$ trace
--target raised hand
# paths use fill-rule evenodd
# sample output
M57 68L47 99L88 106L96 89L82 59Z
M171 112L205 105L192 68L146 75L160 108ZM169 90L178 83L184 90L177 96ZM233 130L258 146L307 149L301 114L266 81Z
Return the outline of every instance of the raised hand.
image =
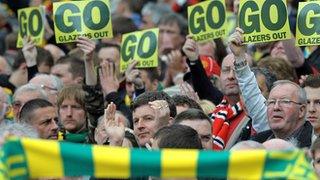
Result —
M155 115L156 119L160 120L158 121L161 122L168 122L170 117L170 111L169 106L167 102L168 101L162 100L154 100L156 101L149 102L150 107L154 109L155 111Z
M243 43L243 35L244 31L240 28L236 28L235 32L230 36L229 41L229 47L233 54L237 57L244 57L245 55L246 47Z
M33 40L29 37L25 36L24 38L23 36L23 46L22 50L24 57L26 61L27 66L30 67L37 65L36 61L37 55L37 51L36 46Z
M186 82L182 82L184 83L181 83L179 87L180 89L181 94L186 96L192 99L198 103L200 102L200 99L198 95L194 90L192 86Z
M134 85L135 89L143 89L144 87L144 83L141 78L140 73L141 72L137 69L134 69L135 67L138 63L136 60L132 60L134 61L130 64L129 65L125 73L126 81L128 82L132 82Z
M100 83L104 93L106 95L112 92L117 92L117 91L119 87L119 81L117 78L115 70L115 66L113 62L105 62L105 61L101 63L101 68L99 71Z
M192 38L189 34L186 39L186 41L182 49L183 49L183 51L186 55L190 61L194 61L198 60L199 56L199 49L197 44Z
M88 61L93 61L93 56L95 48L96 47L95 42L86 37L80 37L76 40L77 44L76 45L82 50L85 56L85 60Z
M124 139L125 133L125 126L123 122L118 119L115 119L116 107L116 106L112 101L107 107L105 110L104 119L104 125L106 132L107 137L109 141L110 145L119 146L121 146Z

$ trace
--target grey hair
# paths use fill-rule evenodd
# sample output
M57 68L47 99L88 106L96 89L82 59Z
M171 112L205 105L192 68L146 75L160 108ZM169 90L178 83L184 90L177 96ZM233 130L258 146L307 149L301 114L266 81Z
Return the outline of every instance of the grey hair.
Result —
M36 77L40 77L44 79L50 79L52 83L53 87L57 89L57 91L59 91L63 88L63 84L62 80L55 75L49 74L37 74Z
M258 149L265 149L265 147L260 143L255 141L249 140L245 141L243 141L239 142L233 146L230 150L232 151L237 150L243 150Z
M298 91L298 95L299 103L301 103L306 104L307 102L307 98L305 90L302 88L297 84L289 80L279 80L275 82L274 83L271 89L272 89L279 85L290 84L296 87Z
M7 134L16 136L21 137L38 138L39 136L36 130L31 125L24 123L11 123L9 124L4 124L6 125L1 124L0 127L0 137L4 137Z
M151 16L151 19L154 24L158 24L162 16L167 13L172 12L167 6L157 4L153 2L148 2L147 4L143 6L141 13L143 15Z
M256 77L259 75L263 75L265 77L266 81L265 82L268 90L270 93L273 84L276 80L277 81L275 74L271 72L271 71L266 68L252 67L251 69Z
M15 100L17 95L21 94L25 92L31 92L35 91L39 92L41 96L40 98L47 100L48 100L48 97L46 93L40 86L28 83L29 84L26 84L18 88L15 92L13 96L13 100Z
M188 33L188 25L187 21L182 15L172 12L170 13L162 14L162 15L158 23L157 24L158 26L163 25L171 25L175 23L178 25L180 31L180 35L186 36Z

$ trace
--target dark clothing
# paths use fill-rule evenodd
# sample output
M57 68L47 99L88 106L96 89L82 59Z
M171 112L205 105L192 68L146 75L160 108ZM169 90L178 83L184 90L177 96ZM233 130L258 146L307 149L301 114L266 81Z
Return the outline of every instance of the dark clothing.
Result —
M37 65L35 65L31 67L27 67L28 75L28 81L29 81L34 77L36 77L34 76L38 73L38 69Z
M6 88L10 89L12 92L13 93L14 93L16 88L15 85L14 85L10 82L9 81L10 76L9 75L1 74L0 75L0 86Z
M295 68L295 70L297 74L298 78L303 75L306 75L313 74L312 66L308 63L309 62L305 60L303 65L301 67Z
M318 70L320 73L320 47L318 47L315 51L314 50L306 61L312 66Z
M105 99L101 90L101 89L100 85L92 86L83 85L83 88L86 93L85 99L86 109L89 115L89 129L95 128L97 125L97 119L104 114L105 104L105 100L107 104L108 103L112 102L116 105L117 109L118 110L122 112L128 119L130 123L130 128L132 128L132 114L130 110L125 104L124 100L119 92L112 92L106 95Z
M286 139L285 140L295 139L296 140L298 144L297 145L299 148L310 147L312 143L313 128L309 121L306 121L303 125L303 126L298 129L291 135ZM268 130L260 133L259 133L251 138L251 140L252 140L262 143L270 139L272 139L276 138L272 131L273 130Z
M223 93L220 91L215 87L213 85L207 76L200 60L197 60L191 63L190 62L188 59L188 63L190 68L192 81L194 89L198 94L200 99L205 99L209 100L215 104L216 105L217 105L222 101L223 97Z

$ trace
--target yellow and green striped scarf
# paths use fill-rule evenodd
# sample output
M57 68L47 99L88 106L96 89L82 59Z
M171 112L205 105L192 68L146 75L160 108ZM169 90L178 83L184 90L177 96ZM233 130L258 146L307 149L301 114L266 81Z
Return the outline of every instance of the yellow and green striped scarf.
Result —
M45 177L51 177L58 178L68 176L91 176L109 178L123 178L147 176L152 176L165 178L170 177L182 177L186 178L199 177L206 177L240 179L317 179L310 164L305 158L304 151L268 152L263 150L224 152L203 151L193 150L178 150L166 149L158 151L149 151L145 149L132 149L91 145L75 144L66 142L21 138L23 139L11 139L7 140L0 152L0 179L25 179Z

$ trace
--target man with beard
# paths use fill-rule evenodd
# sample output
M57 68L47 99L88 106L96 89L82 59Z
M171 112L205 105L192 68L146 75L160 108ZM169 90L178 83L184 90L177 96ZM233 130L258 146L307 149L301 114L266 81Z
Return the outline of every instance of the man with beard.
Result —
M71 85L63 88L59 94L57 99L57 103L59 115L63 129L63 140L76 143L84 143L88 142L88 126L85 108L85 93L82 89L80 85Z

